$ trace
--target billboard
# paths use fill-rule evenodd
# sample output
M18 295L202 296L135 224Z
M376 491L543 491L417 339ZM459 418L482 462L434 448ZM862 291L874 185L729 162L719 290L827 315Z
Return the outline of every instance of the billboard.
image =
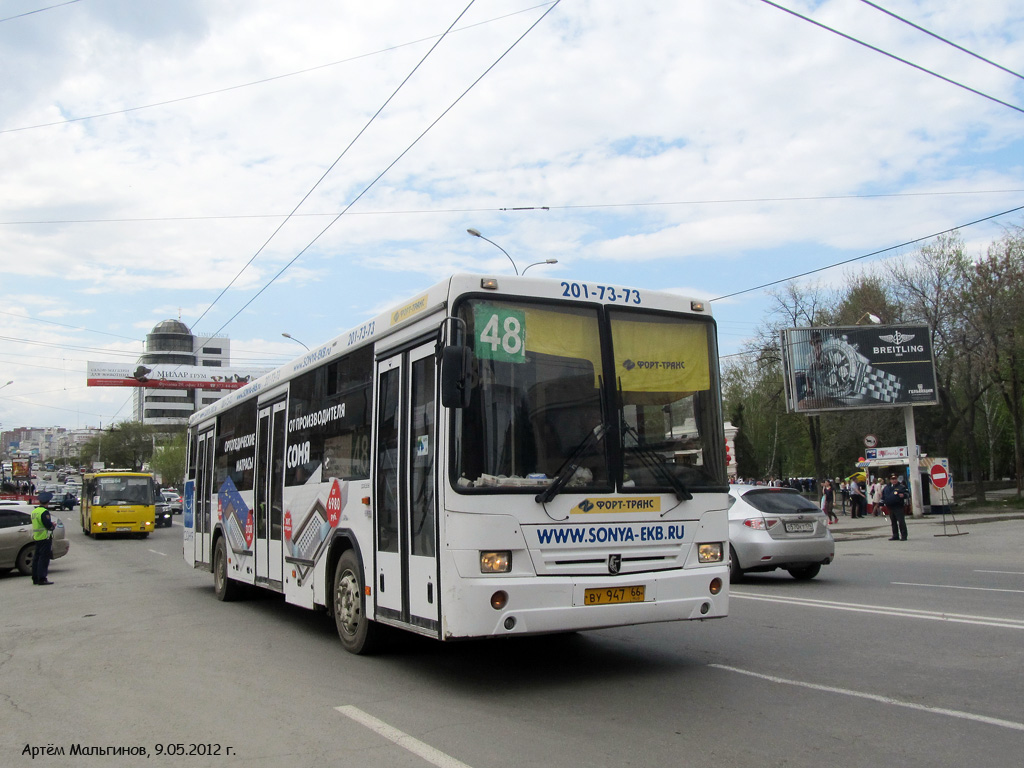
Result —
M108 387L136 387L170 389L194 389L221 390L238 389L268 372L272 368L234 368L176 365L150 365L96 362L89 361L87 365L87 386Z
M873 326L798 328L781 330L781 340L787 407L790 412L811 412L938 404L936 376L929 328L925 325Z

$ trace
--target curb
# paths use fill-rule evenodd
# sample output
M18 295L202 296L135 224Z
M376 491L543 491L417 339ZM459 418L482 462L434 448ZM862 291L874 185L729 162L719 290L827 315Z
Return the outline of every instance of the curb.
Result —
M860 541L872 539L888 539L891 532L890 525L884 524L839 531L831 529L835 542L852 541ZM955 526L962 527L972 525L998 522L1024 520L1024 513L1017 513L981 516L969 514L958 516L953 513L945 523L946 527ZM943 515L929 515L923 518L907 518L908 526L916 528L925 525L943 526Z

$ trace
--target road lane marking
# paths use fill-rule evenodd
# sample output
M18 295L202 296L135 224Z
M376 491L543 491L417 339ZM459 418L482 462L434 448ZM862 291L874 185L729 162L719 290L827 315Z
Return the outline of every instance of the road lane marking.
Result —
M731 591L730 598L748 599L756 601L771 602L808 607L911 618L1023 630L1024 620L987 617L881 606L819 600L804 598L781 597L763 594Z
M439 768L471 768L468 765L442 752L372 716L354 706L347 705L334 708L339 712L361 724L394 743L420 757Z
M998 574L1005 575L1019 575L1024 576L1024 572L1016 571L983 570L977 569L973 572L978 573Z
M759 673L730 666L712 663L709 667L752 677L770 682L859 698L890 705L982 723L1024 732L1024 723L990 717L962 711L914 703L876 694L788 679Z
M1024 590L1015 589L993 588L974 587L949 585L917 583L897 582L890 582L893 585L941 588L980 591L1005 592L1012 593L1024 594Z
M167 556L166 553L163 553L155 550L149 549L147 550L151 552L162 556Z

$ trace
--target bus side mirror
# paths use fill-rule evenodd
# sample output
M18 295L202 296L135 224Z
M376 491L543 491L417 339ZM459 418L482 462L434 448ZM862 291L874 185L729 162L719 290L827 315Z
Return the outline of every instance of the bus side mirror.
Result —
M472 362L472 356L469 347L463 346L449 346L442 349L440 384L442 406L449 408L467 408L470 402L471 391L469 385L469 378Z

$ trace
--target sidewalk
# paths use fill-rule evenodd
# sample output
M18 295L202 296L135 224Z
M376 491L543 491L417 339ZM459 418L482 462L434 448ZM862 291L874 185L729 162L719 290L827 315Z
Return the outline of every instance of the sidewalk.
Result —
M888 516L875 517L871 515L855 519L838 512L839 521L829 526L834 538L837 542L881 538L887 539L893 534ZM953 514L944 516L947 532L955 532L957 527L962 528L977 524L1011 520L1024 520L1024 512L1005 512L995 509L991 512L977 511L966 513L959 513L954 509ZM926 535L930 537L937 533L942 533L943 515L926 515L919 519L907 514L908 538Z

